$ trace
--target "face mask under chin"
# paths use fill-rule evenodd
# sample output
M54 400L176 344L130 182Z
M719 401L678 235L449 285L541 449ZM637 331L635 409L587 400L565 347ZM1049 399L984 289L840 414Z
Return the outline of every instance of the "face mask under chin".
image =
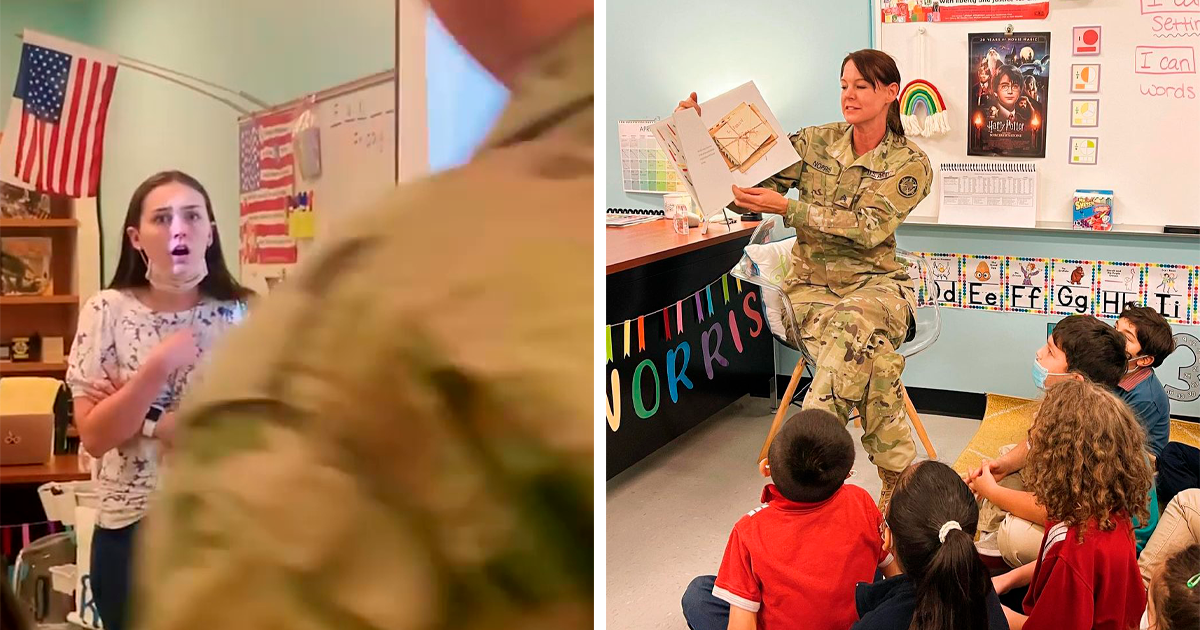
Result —
M207 261L202 257L198 264L191 269L178 273L171 267L163 269L153 264L144 251L138 250L146 265L146 272L145 277L153 289L178 294L188 292L196 288L208 274Z

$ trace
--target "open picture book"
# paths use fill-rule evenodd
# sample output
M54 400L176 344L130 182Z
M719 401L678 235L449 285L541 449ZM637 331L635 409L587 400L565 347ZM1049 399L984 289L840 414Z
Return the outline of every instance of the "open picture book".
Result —
M679 111L651 126L654 136L704 215L710 216L719 212L734 200L732 186L753 187L799 161L799 157L753 82L749 82L700 104L702 115L697 115L694 109Z

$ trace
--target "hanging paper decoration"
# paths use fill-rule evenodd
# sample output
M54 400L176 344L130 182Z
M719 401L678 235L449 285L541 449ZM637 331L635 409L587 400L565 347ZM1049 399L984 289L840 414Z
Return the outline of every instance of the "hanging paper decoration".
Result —
M605 326L606 340L606 359L610 364L613 360L611 328L610 326Z
M671 340L671 327L669 315L670 308L669 306L663 309L664 327L665 336L666 340Z
M899 96L901 119L906 134L927 137L945 134L950 130L949 117L944 100L935 86L927 80L917 79L908 83ZM924 120L918 115L922 109L925 113Z
M630 321L626 320L624 323L624 356L629 357L631 352L630 347Z
M638 348L639 352L645 351L644 317L645 316L640 316L637 318L638 332Z
M722 275L722 281L723 303L727 304L729 301L728 275Z

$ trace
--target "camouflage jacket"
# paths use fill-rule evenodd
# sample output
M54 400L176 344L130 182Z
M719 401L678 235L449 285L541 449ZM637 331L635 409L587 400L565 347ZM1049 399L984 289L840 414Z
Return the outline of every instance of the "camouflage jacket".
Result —
M761 184L785 195L792 188L798 188L799 200L789 199L785 222L797 230L798 237L792 252L791 272L785 280L785 288L805 284L826 286L837 295L843 296L862 287L892 280L911 287L905 267L895 257L895 231L915 206L929 194L932 172L927 156L912 142L889 131L879 145L867 154L855 158L851 142L851 126L847 123L832 123L826 125L804 128L789 137L802 160Z
M215 349L200 385L184 399L178 443L145 524L134 605L135 627L149 630L537 628L591 628L593 617L593 217L593 31L590 19L533 62L513 87L511 101L484 146L466 166L403 185L376 207L351 215ZM535 222L511 220L532 203L549 207Z

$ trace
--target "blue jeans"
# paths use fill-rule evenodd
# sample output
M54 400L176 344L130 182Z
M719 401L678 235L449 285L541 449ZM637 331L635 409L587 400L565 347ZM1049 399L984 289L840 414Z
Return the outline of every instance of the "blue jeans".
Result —
M706 575L694 578L684 592L681 603L684 617L691 630L727 630L731 604L714 596L713 591L716 575Z
M105 630L124 630L127 626L131 585L132 559L134 538L139 523L134 523L120 529L105 529L98 526L94 529L91 553L91 583L96 606Z

